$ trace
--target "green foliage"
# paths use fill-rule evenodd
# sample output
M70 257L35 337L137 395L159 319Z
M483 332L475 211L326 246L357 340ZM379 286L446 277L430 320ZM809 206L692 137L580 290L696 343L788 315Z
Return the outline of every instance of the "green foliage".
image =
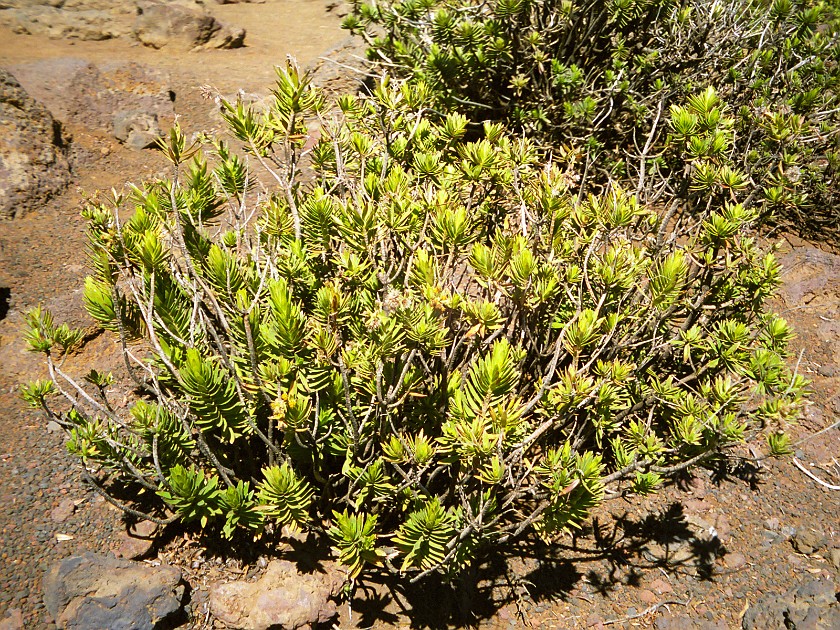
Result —
M457 533L454 515L443 508L438 498L434 498L417 510L409 513L405 522L397 532L392 540L403 556L402 572L410 567L431 568L444 564L448 554L448 544Z
M231 486L218 495L219 506L225 518L225 523L223 527L223 535L229 539L233 536L235 530L239 527L260 532L264 526L265 513L259 509L254 492L250 487L249 482L240 480L236 486Z
M673 474L711 458L724 458L745 441L768 437L773 454L786 451L782 435L805 401L806 382L787 366L791 328L764 305L780 282L780 265L748 235L757 213L727 197L708 196L708 207L691 221L670 221L617 185L587 196L574 194L576 172L495 123L475 128L460 114L440 114L423 106L429 93L419 85L383 80L368 97L343 96L331 112L303 76L281 71L274 107L255 112L238 102L224 105L227 124L239 147L211 137L191 148L176 127L163 148L172 163L172 176L135 187L130 195L88 208L91 277L86 281L86 305L96 320L126 341L140 337L143 350L124 345L139 397L127 407L108 403L114 377L94 370L78 381L54 364L53 355L74 340L41 308L28 317L30 347L45 354L54 383L32 383L23 395L68 428L68 448L102 479L143 488L160 500L149 516L200 523L212 535L278 536L286 528L327 534L353 579L372 569L455 575L485 548L533 531L549 541L583 524L592 510L609 497L655 492ZM725 134L730 125L707 110L718 106L714 92L700 92L677 117L684 133ZM436 24L466 42L484 36L439 14ZM44 403L55 388L71 400L71 408L57 411ZM508 16L526 15L532 5L513 1L495 4ZM266 176L279 187L268 194L248 184ZM305 146L311 169L305 183L298 180Z
M43 380L39 379L29 383L21 388L21 398L28 403L31 407L40 409L46 407L46 401L47 397L55 392L54 382L50 380Z
M185 468L178 463L170 470L165 484L168 489L159 491L158 495L179 514L184 522L199 520L202 526L206 527L209 519L219 514L220 510L217 506L218 488L218 476L205 476L204 472L193 467Z
M307 482L298 478L293 469L287 463L280 466L273 466L263 469L263 480L259 486L259 497L267 515L276 519L278 523L296 528L305 525L309 519L308 510L313 497L313 491Z
M24 338L30 350L47 353L54 351L58 354L64 354L71 351L79 345L83 338L83 332L78 329L70 329L67 324L56 325L50 312L39 306L26 314L26 330Z
M335 542L341 564L348 568L350 578L355 579L361 572L366 564L381 565L382 552L377 550L377 537L376 533L377 515L368 515L364 513L350 514L345 510L343 513L333 512L335 523L329 530L330 537Z
M221 434L221 439L230 443L234 442L246 426L246 413L238 398L235 385L224 369L212 361L203 359L197 348L187 348L185 359L178 374L181 386L188 397L188 403L195 416L197 424L205 431Z
M681 3L670 0L546 0L542 1L414 0L357 1L343 26L365 39L369 59L412 80L441 109L479 119L501 120L555 146L555 156L572 164L585 160L589 188L619 181L646 200L659 198L665 188L674 192L683 208L703 208L710 195L746 202L762 213L823 238L825 229L840 231L836 169L840 165L834 140L840 121L838 86L840 79L840 4L835 0L690 0Z

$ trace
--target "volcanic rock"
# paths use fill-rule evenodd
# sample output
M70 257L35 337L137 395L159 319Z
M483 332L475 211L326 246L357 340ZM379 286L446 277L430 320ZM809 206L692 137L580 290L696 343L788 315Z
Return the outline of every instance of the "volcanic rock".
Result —
M63 135L61 126L47 109L30 96L10 72L0 68L0 218L12 218L23 215L30 208L42 203L63 190L70 182L70 170L66 155L67 140Z

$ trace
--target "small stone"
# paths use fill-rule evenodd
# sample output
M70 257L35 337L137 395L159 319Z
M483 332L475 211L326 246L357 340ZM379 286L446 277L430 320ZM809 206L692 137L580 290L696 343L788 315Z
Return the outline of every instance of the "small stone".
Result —
M772 532L776 532L780 526L780 522L778 518L775 517L764 520L764 525L766 529Z
M710 506L706 501L699 499L689 499L684 502L684 508L686 513L694 515L699 514L708 513Z
M159 527L158 524L147 520L142 520L135 523L130 526L129 531L130 535L139 538L151 538L156 534Z
M130 147L137 150L141 150L154 147L156 144L159 135L149 132L145 132L135 130L131 131L125 144Z
M665 562L672 565L680 565L689 563L696 559L693 551L688 541L679 541L666 546L656 543L650 543L644 551L644 555L653 561L660 562Z
M830 551L830 559L831 563L836 569L840 570L840 549L835 548Z
M644 588L639 594L639 598L641 601L649 606L655 604L658 600L658 596L651 591Z
M148 554L153 545L154 541L149 538L141 538L133 536L124 531L117 534L118 544L114 552L118 558L139 559Z
M61 425L54 421L49 421L51 422L47 423L46 428L47 432L50 433L60 432L62 429Z
M23 630L24 624L22 610L18 608L9 608L6 612L5 616L0 620L0 630Z
M135 149L140 150L153 146L156 140L161 134L157 114L138 111L122 111L114 115L113 134L116 139Z
M658 578L650 584L650 588L655 592L662 594L672 593L673 589L671 585L668 581L661 578Z
M804 529L796 534L791 541L794 548L800 553L808 555L816 552L824 547L828 542L825 537L809 529Z
M716 532L718 537L722 539L728 536L731 530L731 526L728 519L726 515L719 515L715 520L714 525L714 529Z
M50 512L50 517L53 522L62 523L74 514L76 507L75 503L71 498L67 498L59 502L61 503Z
M689 514L686 514L684 518L685 522L703 531L707 531L713 526L710 522L695 514Z
M654 625L655 630L681 630L692 629L696 627L694 620L687 616L681 615L673 615L667 612L655 620Z
M592 614L587 617L586 622L586 626L589 628L594 628L599 626L603 627L603 621L600 616L596 614Z
M735 552L737 553L730 553L725 556L724 561L725 565L728 569L733 570L738 569L746 565L747 561L745 555Z

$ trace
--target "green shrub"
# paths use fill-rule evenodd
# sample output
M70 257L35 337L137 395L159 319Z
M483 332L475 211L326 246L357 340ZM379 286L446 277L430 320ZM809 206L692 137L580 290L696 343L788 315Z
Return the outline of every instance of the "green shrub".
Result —
M762 214L824 238L824 230L840 231L837 176L840 159L837 143L840 108L837 88L840 77L840 14L836 0L826 2L811 0L576 0L381 0L358 3L343 25L366 38L370 58L428 87L439 109L461 112L474 119L501 120L553 145L559 157L586 163L586 185L603 186L618 180L646 203L658 201L665 190L685 207L704 209L707 198L695 184L714 180L728 195ZM716 118L683 116L675 127L673 107L682 107L710 85L720 100ZM695 162L711 155L719 162L693 178ZM681 142L688 138L692 151L685 154Z
M598 196L576 197L567 192L574 174L546 160L530 140L509 137L499 125L485 124L479 138L466 139L467 119L457 114L439 115L422 106L428 95L415 85L382 82L370 97L342 97L332 112L293 68L280 74L273 104L266 112L225 102L226 126L243 148L239 153L217 138L190 147L177 127L163 148L173 164L171 179L156 180L83 210L89 224L91 274L83 292L88 312L121 340L127 367L140 393L125 413L108 400L114 377L97 372L76 380L61 367L65 348L77 338L40 309L30 315L32 349L45 353L53 382L35 382L24 395L68 430L68 446L104 494L115 484L142 488L157 499L147 519L197 521L208 535L277 535L283 525L329 535L353 578L372 564L399 571L456 573L486 549L534 530L547 540L581 524L605 498L656 491L678 471L729 455L738 444L766 433L772 453L788 450L784 429L802 405L805 382L785 365L791 328L764 306L779 282L780 265L743 233L756 214L735 203L713 204L700 219L669 224L617 186ZM50 404L56 390L71 402L66 412ZM313 170L309 182L301 182L304 157ZM277 185L271 191L258 182L257 172ZM119 505L139 515L138 505Z

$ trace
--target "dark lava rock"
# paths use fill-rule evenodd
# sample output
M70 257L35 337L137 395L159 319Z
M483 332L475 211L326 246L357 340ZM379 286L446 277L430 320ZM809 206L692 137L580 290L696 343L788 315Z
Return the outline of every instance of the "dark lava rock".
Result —
M749 608L743 618L742 625L743 630L835 630L840 627L840 605L837 598L835 584L829 580L813 580L789 591L782 595L771 595L760 600L753 606Z
M65 558L50 568L43 580L44 602L49 613L59 628L127 630L141 628L152 628L162 620L179 614L184 590L179 569L167 566L155 567L86 551L83 555Z
M66 140L63 136L61 126L47 109L28 94L14 76L4 69L0 69L0 218L12 218L23 215L29 207L42 203L65 188L70 180L70 170L66 155Z

